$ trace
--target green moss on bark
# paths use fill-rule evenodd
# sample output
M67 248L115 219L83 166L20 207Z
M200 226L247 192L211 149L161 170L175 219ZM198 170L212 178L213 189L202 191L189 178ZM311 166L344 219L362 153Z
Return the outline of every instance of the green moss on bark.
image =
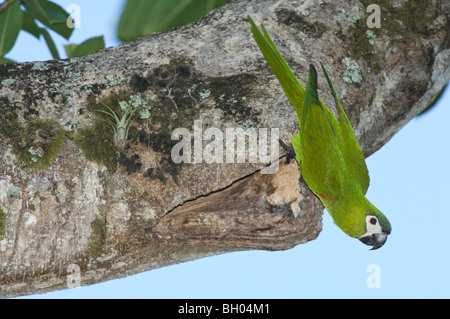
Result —
M0 206L0 241L3 240L6 234L6 215Z
M0 125L0 135L6 139L8 143L12 146L13 152L17 157L20 163L27 167L38 170L43 170L48 168L56 159L62 148L67 137L67 133L59 123L50 119L31 118L23 123L19 122L15 114L10 113L5 116L5 120Z
M97 119L92 126L89 126L79 129L78 133L75 139L75 143L82 151L86 159L106 167L110 173L114 173L117 169L117 151L115 145L114 145L112 129Z
M98 215L91 224L91 229L92 231L90 236L89 247L89 254L95 257L99 257L102 253L106 243L106 213L101 213L103 214Z
M88 100L86 108L95 114L95 119L93 124L80 129L75 139L75 143L82 151L85 158L100 165L105 166L111 174L115 173L118 167L119 151L114 141L114 132L109 122L112 120L103 112L110 111L104 106L107 105L115 114L120 114L121 111L119 103L130 99L130 93L123 91L117 93L113 93L102 99L97 102L95 97L91 96Z

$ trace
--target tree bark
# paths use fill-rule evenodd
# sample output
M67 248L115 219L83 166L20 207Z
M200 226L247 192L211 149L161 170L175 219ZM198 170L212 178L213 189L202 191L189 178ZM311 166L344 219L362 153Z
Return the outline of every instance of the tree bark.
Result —
M172 148L178 141L170 140L174 128L186 128L194 136L194 120L201 121L203 132L211 126L220 129L225 136L226 128L235 128L245 133L252 128L279 128L279 137L286 141L297 131L297 119L278 83L253 40L246 17L249 13L258 24L263 23L301 83L306 84L308 65L322 62L330 75L366 156L380 148L402 127L429 105L449 80L449 3L436 0L432 6L418 1L381 5L381 28L367 28L367 1L232 1L204 18L187 26L152 35L84 57L0 66L0 119L4 122L13 118L22 124L35 118L55 120L67 131L63 147L49 167L39 170L24 166L10 142L12 137L4 132L0 142L0 228L3 215L4 233L0 240L0 296L7 297L65 289L73 284L88 285L172 264L231 251L254 249L276 250L287 249L314 239L320 232L323 206L302 181L296 163L286 164L281 158L276 174L260 174L265 163L191 163L175 164L170 157ZM75 142L78 132L94 122L96 114L87 107L89 100L107 97L114 93L140 95L151 104L150 121L136 121L118 160L118 169L114 172L86 159ZM334 104L324 77L319 76L319 97L332 109Z

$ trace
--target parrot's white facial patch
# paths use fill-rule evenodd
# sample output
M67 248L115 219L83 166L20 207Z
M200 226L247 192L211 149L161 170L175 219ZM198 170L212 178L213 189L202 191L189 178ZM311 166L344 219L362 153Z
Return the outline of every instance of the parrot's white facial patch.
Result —
M382 229L377 217L372 215L368 215L367 217L366 215L366 234L364 235L371 235L377 233L382 233Z

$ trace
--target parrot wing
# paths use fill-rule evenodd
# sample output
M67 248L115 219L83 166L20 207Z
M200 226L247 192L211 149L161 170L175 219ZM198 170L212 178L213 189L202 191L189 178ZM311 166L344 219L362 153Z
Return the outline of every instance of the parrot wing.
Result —
M283 58L270 37L262 23L261 26L264 34L263 35L249 15L248 19L251 24L251 28L254 38L264 57L279 81L284 91L290 102L296 111L299 119L300 119L303 106L303 99L305 92L305 90L293 73Z
M333 200L340 196L342 188L341 188L344 178L344 165L342 153L339 145L341 144L340 129L337 120L324 104L319 100L317 90L317 72L313 65L310 65L307 87L305 92L303 116L300 121L299 142L299 162L303 178L308 185L317 195L323 199Z
M350 122L345 112L340 103L331 81L322 63L322 69L325 75L331 90L337 107L342 138L342 151L348 171L351 175L355 177L361 188L362 194L365 195L369 186L370 180L364 156L361 149Z

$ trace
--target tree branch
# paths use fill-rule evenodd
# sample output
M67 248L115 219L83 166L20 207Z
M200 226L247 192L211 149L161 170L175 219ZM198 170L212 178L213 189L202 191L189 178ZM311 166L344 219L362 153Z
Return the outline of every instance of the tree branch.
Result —
M171 159L173 129L186 128L193 137L201 122L203 131L211 127L219 129L225 137L228 128L279 128L280 138L286 140L297 131L296 116L253 40L246 17L250 13L257 23L263 22L300 81L305 84L309 64L322 62L326 67L366 155L378 150L402 127L428 105L449 80L449 8L444 0L428 7L421 2L409 1L400 6L382 8L381 29L368 29L365 2L332 1L328 2L256 1L233 1L199 21L164 33L155 34L81 58L0 66L0 135L0 229L4 219L4 236L0 238L1 296L14 296L67 288L73 278L72 269L79 270L81 285L87 285L205 256L244 249L286 249L315 238L321 230L322 205L301 181L296 163L285 165L283 159L276 174L261 174L262 163L176 164ZM90 162L79 150L79 132L91 132L93 144L97 134L109 132L96 124L96 115L89 111L96 100L106 98L110 106L131 94L139 94L151 104L151 122L136 121L125 149L119 154L117 170ZM67 131L65 143L50 167L42 170L23 165L28 143L46 145L40 139L49 138L51 131L37 130L35 137L24 137L19 130L36 118L54 120ZM319 82L321 100L331 107L335 105L322 76ZM97 151L106 153L107 135L104 142L98 144Z

